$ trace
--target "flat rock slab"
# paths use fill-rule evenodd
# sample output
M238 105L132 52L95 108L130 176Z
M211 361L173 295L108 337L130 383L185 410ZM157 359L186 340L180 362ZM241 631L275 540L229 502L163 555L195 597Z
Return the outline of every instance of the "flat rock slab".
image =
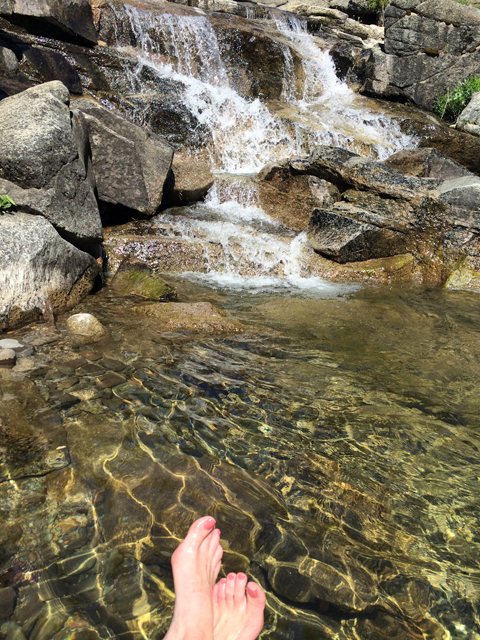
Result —
M197 303L154 303L150 305L145 304L134 308L135 312L156 320L155 325L157 332L183 331L214 333L243 333L247 328L240 323L226 318L222 312L206 301Z
M104 375L100 377L96 381L96 386L102 389L111 388L119 385L125 382L126 380L125 378L117 373L113 372L109 372Z
M0 349L10 349L16 352L19 352L26 348L25 347L25 346L21 344L21 343L14 339L4 339L0 340Z

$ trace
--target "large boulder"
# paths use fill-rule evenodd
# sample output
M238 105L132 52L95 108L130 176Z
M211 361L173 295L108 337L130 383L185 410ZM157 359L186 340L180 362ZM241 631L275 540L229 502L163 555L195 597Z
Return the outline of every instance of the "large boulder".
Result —
M173 156L173 148L161 138L151 132L120 117L92 100L80 99L75 102L75 108L82 113L87 123L98 196L101 201L115 205L119 205L148 216L155 215L162 202L164 184L171 167Z
M88 0L0 0L0 15L38 35L70 41L92 44L97 44L96 30L94 26L91 7Z
M10 195L20 210L44 216L64 238L81 249L89 249L99 244L103 237L100 215L94 192L94 182L88 154L88 141L85 119L78 111L69 109L69 92L61 82L53 81L28 90L0 101L0 174L2 178L2 192Z
M60 313L74 306L88 293L99 270L99 266L92 256L78 249L60 237L53 227L45 218L24 213L4 213L0 218L0 330L9 329L33 320L42 315L45 309L45 303L49 300L55 312Z
M436 149L426 147L420 148L403 150L396 153L389 157L385 162L386 165L401 173L426 178L432 178L444 180L451 180L457 178L468 176L473 176L474 174L460 164Z
M436 96L450 90L471 75L477 72L480 64L480 10L451 0L392 0L385 12L385 45L383 50L378 46L365 53L357 73L363 80L362 91L382 97L399 97L410 100L423 108L432 109Z
M473 134L480 136L480 92L476 92L472 97L469 103L461 113L457 120L456 127Z

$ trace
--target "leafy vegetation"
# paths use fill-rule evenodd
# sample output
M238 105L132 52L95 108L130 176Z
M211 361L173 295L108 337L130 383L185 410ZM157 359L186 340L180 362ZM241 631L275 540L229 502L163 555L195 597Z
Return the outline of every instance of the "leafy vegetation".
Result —
M377 11L381 11L383 9L389 4L390 0L367 0L368 5L373 9Z
M468 104L471 98L474 93L480 91L480 76L472 75L458 85L452 90L443 95L437 96L433 105L434 112L447 121L454 122L463 110Z
M4 211L16 206L15 202L7 195L0 195L0 212Z

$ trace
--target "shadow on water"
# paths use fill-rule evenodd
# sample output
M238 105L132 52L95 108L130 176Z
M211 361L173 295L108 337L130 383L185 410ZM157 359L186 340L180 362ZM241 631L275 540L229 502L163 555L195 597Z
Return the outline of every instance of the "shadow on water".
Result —
M223 571L245 571L268 590L268 610L263 637L297 639L324 638L479 638L478 605L479 583L479 367L480 357L478 297L467 293L407 289L393 290L366 288L326 299L228 292L184 283L179 285L187 300L208 299L251 327L245 334L226 336L162 333L157 321L135 314L133 298L112 298L107 291L90 298L78 310L94 311L110 331L110 338L94 346L75 346L62 331L35 351L27 377L4 370L1 377L0 444L3 457L0 496L2 637L34 640L78 638L161 638L168 626L174 597L169 557L193 519L206 512L215 516L226 542ZM25 331L26 343L43 331L39 328Z

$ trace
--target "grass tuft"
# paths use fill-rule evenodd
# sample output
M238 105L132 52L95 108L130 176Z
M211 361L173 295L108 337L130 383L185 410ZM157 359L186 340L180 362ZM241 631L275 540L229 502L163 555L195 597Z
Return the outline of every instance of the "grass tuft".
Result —
M455 122L459 115L468 104L473 94L480 91L480 76L473 75L468 78L459 84L452 90L443 95L437 97L434 102L433 108L434 112L442 118L450 122Z

